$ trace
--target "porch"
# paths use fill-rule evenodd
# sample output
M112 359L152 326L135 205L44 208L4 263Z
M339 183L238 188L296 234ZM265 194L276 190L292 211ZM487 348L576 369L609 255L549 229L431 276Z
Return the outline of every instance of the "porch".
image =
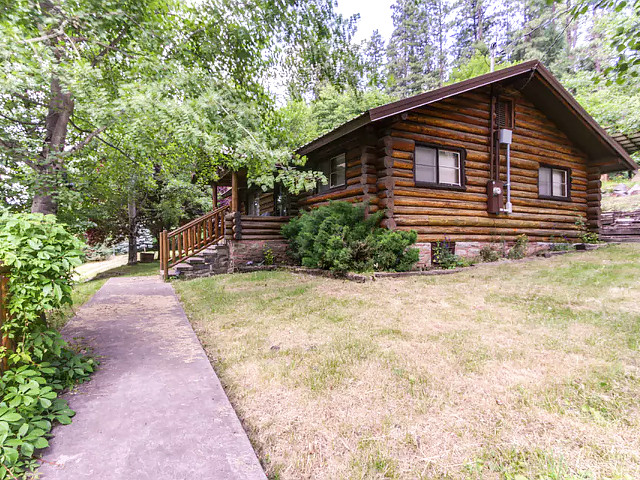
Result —
M163 231L160 236L159 252L161 275L166 281L169 277L190 278L233 272L238 266L276 263L281 264L289 262L286 253L287 243L281 233L282 226L290 220L292 211L288 196L279 188L266 192L248 185L246 171L228 171L212 187L213 210L202 216L172 231Z

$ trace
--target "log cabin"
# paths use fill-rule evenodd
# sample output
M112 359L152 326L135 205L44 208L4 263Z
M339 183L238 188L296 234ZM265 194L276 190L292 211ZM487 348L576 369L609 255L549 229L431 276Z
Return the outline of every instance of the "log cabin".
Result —
M263 192L248 187L242 172L233 174L232 211L238 212L237 223L242 223L242 215L255 224L239 232L233 221L227 223L230 240L279 241L275 228L268 229L279 218L286 221L288 215L338 200L363 204L367 213L384 210L384 228L417 231L421 267L430 265L434 242L446 241L460 256L475 256L484 245L513 243L519 235L527 234L531 253L557 239L577 241L585 228L598 233L600 226L601 174L618 171L637 171L637 166L625 149L606 133L539 60L524 63L374 108L301 147L296 153L307 157L307 168L324 172L328 182L296 198L287 198L285 191ZM257 218L271 216L270 223Z

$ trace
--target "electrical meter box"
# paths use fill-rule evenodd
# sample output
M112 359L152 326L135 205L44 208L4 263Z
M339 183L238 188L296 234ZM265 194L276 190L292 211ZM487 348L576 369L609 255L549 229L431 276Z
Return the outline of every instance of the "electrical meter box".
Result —
M500 181L490 180L487 184L487 209L489 213L496 214L500 213L501 209L503 208L504 202L504 182Z

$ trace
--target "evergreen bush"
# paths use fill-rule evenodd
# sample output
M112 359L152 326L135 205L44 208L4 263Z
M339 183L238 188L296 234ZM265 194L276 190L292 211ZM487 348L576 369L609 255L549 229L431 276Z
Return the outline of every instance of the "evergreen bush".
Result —
M346 202L331 202L330 204L304 213L283 226L282 232L289 242L289 251L293 258L303 266L330 270L336 272L359 271L406 271L411 269L419 259L418 249L409 247L417 241L417 232L393 231L379 227L384 214L380 211L365 218L364 206L355 206Z

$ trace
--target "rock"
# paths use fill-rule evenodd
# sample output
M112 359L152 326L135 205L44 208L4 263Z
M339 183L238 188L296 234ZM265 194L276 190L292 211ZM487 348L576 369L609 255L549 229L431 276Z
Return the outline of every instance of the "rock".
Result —
M627 191L628 195L640 195L640 184L636 184Z
M613 194L615 196L626 196L628 193L628 188L626 184L619 184L614 187Z
M282 348L280 346L276 345L272 345L270 348L270 350L274 351L278 351Z

